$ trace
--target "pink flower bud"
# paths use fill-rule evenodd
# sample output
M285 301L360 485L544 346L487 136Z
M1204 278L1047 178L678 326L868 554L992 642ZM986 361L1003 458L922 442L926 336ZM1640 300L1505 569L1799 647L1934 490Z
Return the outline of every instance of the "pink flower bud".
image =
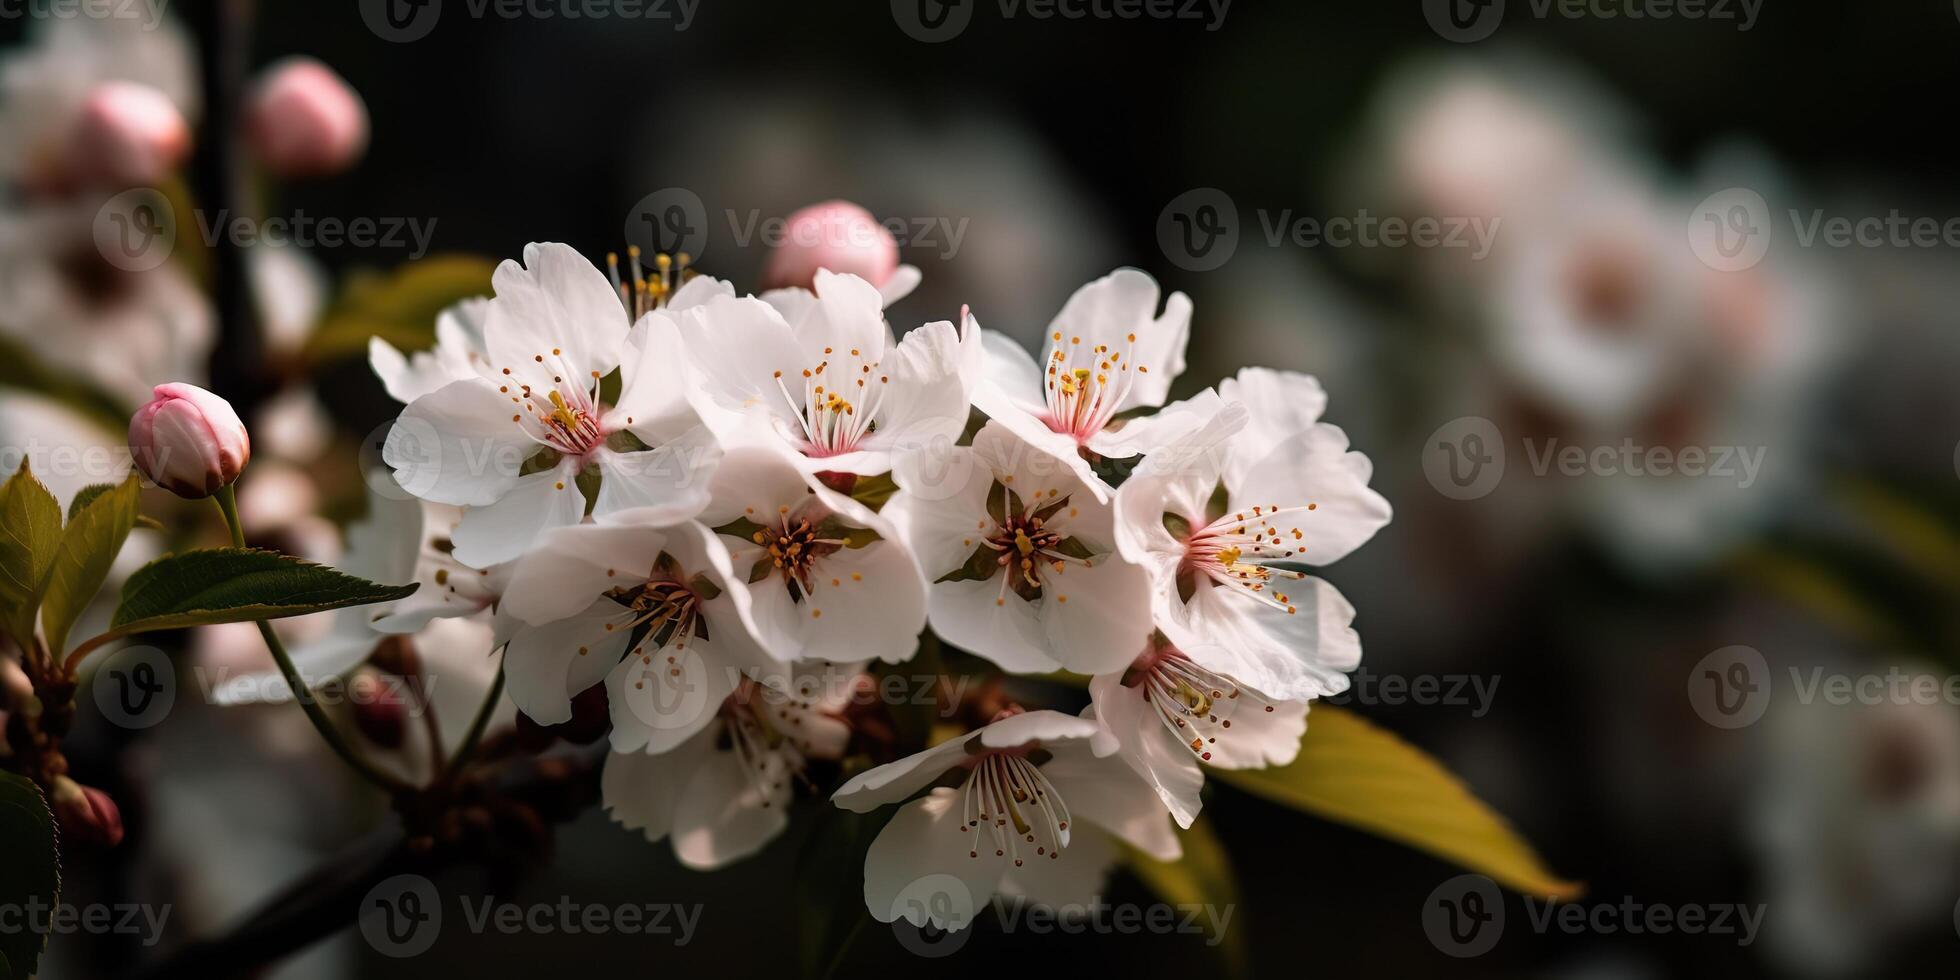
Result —
M163 92L145 85L124 81L111 81L96 86L87 96L74 130L72 152L77 172L89 179L124 185L149 185L161 181L184 160L191 147L191 134L184 116Z
M388 680L372 669L364 669L357 672L350 681L349 690L356 726L368 740L384 749L399 749L406 741L408 710L401 695Z
M227 400L190 384L170 383L154 387L152 401L138 410L130 421L129 444L137 467L154 483L186 499L204 498L233 483L250 459L249 435Z
M348 168L362 155L368 142L369 120L363 99L337 74L318 60L295 56L266 69L252 95L248 124L252 144L265 167L282 177L312 177L332 175Z
M763 276L764 288L812 287L817 269L857 276L880 288L891 279L898 266L898 248L892 234L860 206L839 200L809 206L792 214L785 225L783 241L777 244L769 259Z
M65 776L57 776L53 781L50 794L51 809L59 822L65 838L99 846L114 847L122 841L124 830L118 807L107 794L95 788L82 786Z

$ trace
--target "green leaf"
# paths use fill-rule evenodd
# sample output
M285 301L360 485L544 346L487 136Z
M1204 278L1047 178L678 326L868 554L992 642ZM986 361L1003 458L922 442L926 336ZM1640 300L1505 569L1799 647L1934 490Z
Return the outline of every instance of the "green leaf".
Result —
M316 364L353 356L364 356L370 338L377 336L408 352L432 346L438 313L462 299L490 295L495 262L472 255L434 256L406 264L387 274L370 273L353 277L307 342L305 357Z
M1184 855L1175 862L1162 862L1125 844L1131 870L1159 900L1174 906L1207 906L1218 911L1243 908L1238 883L1228 854L1207 819L1201 816L1179 836ZM1226 920L1221 931L1213 916L1200 916L1208 941L1215 944L1229 977L1249 976L1248 947L1244 924Z
M118 485L114 484L95 484L87 486L76 492L70 503L66 517L67 521L73 521L86 505L102 494L115 490Z
M1261 770L1210 770L1210 775L1224 783L1308 813L1363 829L1449 860L1521 892L1560 899L1574 898L1582 886L1553 876L1530 846L1509 825L1432 757L1354 714L1325 704L1315 704L1309 714L1309 727L1296 760L1288 766Z
M799 974L815 980L836 975L853 942L871 920L863 899L862 880L865 854L889 818L891 807L867 815L826 806L798 856L793 882L794 907L798 909L797 928Z
M62 653L70 630L99 590L138 516L139 482L133 473L119 486L89 487L76 496L68 526L64 531L48 579L41 611L42 624L49 651L57 656Z
M861 476L853 484L850 495L855 500L875 512L880 511L898 489L891 473L886 473L872 476Z
M253 549L219 548L165 556L137 571L124 585L120 605L111 621L111 634L118 635L210 624L274 619L401 599L413 593L419 585L390 586L374 583L325 566L273 552Z
M0 855L0 905L22 910L31 904L50 910L58 899L60 884L58 845L55 822L43 796L34 783L16 774L0 772ZM20 924L0 932L0 976L25 978L34 975L48 935Z
M0 487L0 623L23 649L32 649L35 619L61 534L61 512L58 502L32 474L28 463L24 458L17 472Z
M126 433L129 420L129 411L118 398L78 378L74 373L57 372L46 367L28 346L0 335L0 388L12 388L43 395L81 414L108 433ZM1 317L12 311L0 311Z

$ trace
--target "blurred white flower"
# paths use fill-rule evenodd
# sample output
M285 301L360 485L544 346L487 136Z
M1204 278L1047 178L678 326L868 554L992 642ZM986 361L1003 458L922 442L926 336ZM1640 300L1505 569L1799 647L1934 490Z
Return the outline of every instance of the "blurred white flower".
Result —
M41 30L34 44L0 59L0 130L9 136L0 142L0 180L36 189L65 189L78 162L72 158L77 130L91 94L106 82L132 82L162 95L184 119L196 121L201 103L192 43L187 33L172 19L146 25L134 19L110 17L70 17L38 20Z

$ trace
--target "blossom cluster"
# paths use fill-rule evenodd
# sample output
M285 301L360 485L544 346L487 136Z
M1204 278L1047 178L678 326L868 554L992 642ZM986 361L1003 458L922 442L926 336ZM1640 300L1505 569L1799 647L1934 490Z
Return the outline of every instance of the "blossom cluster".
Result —
M372 626L415 633L437 617L482 616L494 622L512 702L540 727L573 723L602 690L610 743L602 790L611 817L701 869L752 855L785 828L791 798L855 754L849 703L874 664L912 659L925 631L1010 673L1085 675L1091 703L1079 714L1009 705L914 755L849 774L830 798L855 813L899 805L866 856L864 896L874 918L957 929L996 894L1064 905L1094 895L1123 845L1168 861L1202 805L1203 767L1283 766L1297 754L1311 699L1343 691L1361 653L1350 603L1310 570L1349 554L1389 521L1390 506L1369 487L1371 463L1320 417L1327 398L1313 377L1251 367L1188 399L1165 404L1183 366L1193 304L1136 269L1120 269L1077 290L1048 327L1038 356L982 326L972 311L896 334L884 310L919 281L915 269L870 262L873 279L817 267L796 284L749 295L666 256L596 265L564 244L534 244L494 273L494 294L445 311L433 350L407 355L376 339L370 362L403 408L383 451L396 483L423 503L432 529L413 571L425 588Z

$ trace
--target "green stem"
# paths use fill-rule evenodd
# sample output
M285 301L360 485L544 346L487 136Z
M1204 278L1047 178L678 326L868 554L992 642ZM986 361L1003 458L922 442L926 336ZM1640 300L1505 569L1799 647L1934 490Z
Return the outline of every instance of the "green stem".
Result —
M346 742L311 694L309 688L269 622L260 619L256 625L296 701L328 746L351 768L366 780L381 788L394 792L407 789L406 784L375 767ZM225 519L235 546L244 547L244 534L238 515L235 495L232 485L226 485L214 497Z
M505 674L501 658L492 686L459 747L446 768L446 772L452 776L460 773L475 751L502 697L505 684Z

